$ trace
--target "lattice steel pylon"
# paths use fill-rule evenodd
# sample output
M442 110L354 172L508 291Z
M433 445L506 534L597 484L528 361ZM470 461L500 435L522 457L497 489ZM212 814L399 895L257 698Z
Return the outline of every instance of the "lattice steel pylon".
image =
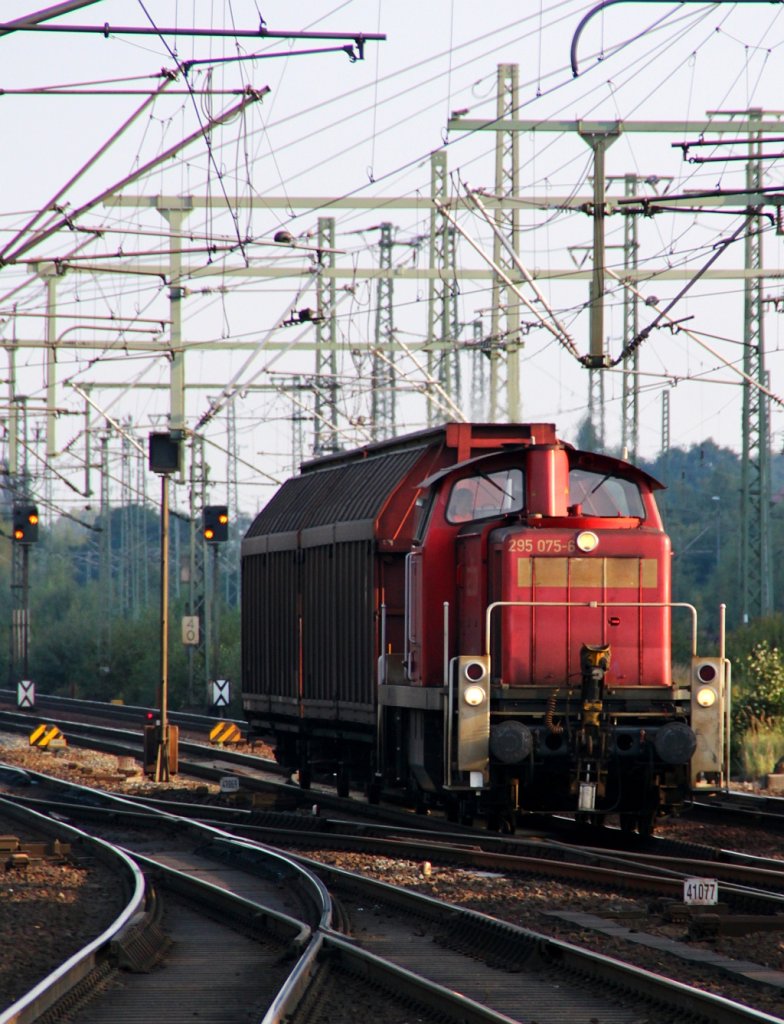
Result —
M661 456L665 461L668 457L671 445L670 430L670 391L665 389L662 393L661 441Z
M238 447L236 417L236 403L232 401L226 407L227 433L227 498L230 516L230 523L236 522L239 501L238 466Z
M773 607L769 522L771 496L768 398L762 390L747 380L743 386L742 424L741 537L740 581L743 598L742 621L747 624L752 618L771 614ZM744 371L751 381L766 387L763 305L763 279L754 273L744 281ZM745 265L747 270L760 271L763 264L763 222L761 207L748 207L745 243ZM749 191L759 192L762 186L761 135L752 131L749 142L749 156L746 172L746 184ZM751 121L761 119L762 111L752 110L747 113Z
M227 498L229 514L229 535L231 539L237 535L239 496L238 471L238 446L236 420L236 402L230 402L226 409L227 423ZM227 605L232 608L237 606L239 599L239 577L237 572L232 570L230 559L230 552L227 545L220 544L218 557L221 561L221 575L225 583Z
M136 582L138 573L137 550L134 533L136 510L132 499L133 491L133 472L134 464L132 446L130 442L130 423L125 423L125 429L120 439L121 451L121 464L120 468L121 486L120 518L121 524L121 545L118 566L118 578L117 589L119 597L118 603L121 614L134 616L138 611Z
M471 418L476 422L485 422L487 418L487 412L489 392L489 345L484 335L484 330L481 318L477 318L472 324L471 369L470 382L470 402Z
M29 627L27 557L22 545L12 542L11 549L11 593L12 615L8 669L8 685L13 688L22 677L26 669L25 658L29 642ZM12 411L10 425L12 436L9 440L9 479L12 489L11 504L26 502L30 497L30 479L28 467L28 438L27 397L15 395L15 376L12 357L11 362L11 388L10 403Z
M434 201L430 219L429 254L429 268L439 273L429 279L428 292L427 372L430 381L437 381L441 388L459 405L459 353L457 349L456 319L456 283L450 272L454 269L456 244L454 230L438 207L448 199L448 182L446 152L441 151L431 154L431 197ZM430 426L444 417L442 409L432 398L428 403L427 418Z
M189 676L189 702L192 706L196 699L194 684L197 664L206 666L207 641L206 636L207 625L205 613L205 542L202 535L201 525L207 490L207 468L205 463L204 438L195 434L191 435L190 489L190 517L189 587L188 614L199 618L198 644L188 646Z
M336 285L334 276L319 274L317 281L317 315L316 328L317 342L315 374L315 401L314 454L318 455L338 451L338 382L336 300ZM334 271L336 263L335 252L335 218L318 218L318 258L320 267Z
M636 461L639 443L639 347L635 347L634 352L623 360L621 445L623 451L632 462ZM623 346L627 345L637 336L639 328L639 307L637 292L627 287L624 291L623 312ZM636 271L638 263L638 220L636 215L630 212L624 218L624 272ZM626 197L634 196L640 179L635 175L629 174L624 177L624 192Z
M110 435L106 432L101 438L100 510L101 514L101 533L99 539L99 585L104 613L100 618L97 657L99 669L111 667L112 645L112 617L114 610L114 585L112 569L112 513L110 497L110 456L109 447Z
M592 442L599 451L604 451L606 438L605 423L605 378L603 369L589 369L589 378L588 418L593 435Z
M150 561L147 555L147 528L143 512L147 504L147 490L148 482L147 461L142 453L138 453L136 460L136 490L140 507L139 511L137 537L139 548L139 560L140 568L139 585L140 591L138 608L145 609L149 606L151 585L150 574Z
M291 436L292 444L291 453L292 457L291 472L295 475L299 473L301 465L305 458L305 451L306 445L305 430L306 424L311 424L313 419L312 412L298 394L302 395L307 391L313 393L313 388L309 379L299 374L282 380L280 386L283 393L288 395L291 406Z
M661 394L661 443L658 475L664 484L668 485L671 440L670 427L670 391L666 388ZM666 488L657 495L657 502L662 512L666 513L667 501L667 492Z
M377 285L375 332L375 350L372 360L371 383L371 431L374 441L394 436L396 432L396 384L395 375L393 282L392 273L393 224L384 221L380 226L379 253L379 268L381 272Z
M491 315L490 380L489 420L507 419L512 422L519 421L521 414L519 351L521 344L519 299L500 278L494 277L492 288ZM519 134L517 130L497 132L495 142L495 192L499 198L519 197ZM500 64L497 70L497 117L501 120L510 120L518 117L518 64ZM511 209L497 208L494 214L496 225L515 253L519 253L519 212L516 206ZM499 237L494 236L493 255L495 263L515 277L518 271Z

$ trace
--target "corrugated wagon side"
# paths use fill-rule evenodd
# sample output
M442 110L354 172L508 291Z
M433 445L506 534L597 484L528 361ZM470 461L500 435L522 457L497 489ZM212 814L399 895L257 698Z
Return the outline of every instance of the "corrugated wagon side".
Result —
M402 643L404 561L416 529L418 484L444 458L443 431L429 431L400 442L376 445L358 452L327 457L305 466L301 475L288 481L254 521L242 544L243 703L245 714L255 732L273 734L279 760L300 772L301 783L322 764L335 763L339 768L350 752L355 761L358 749L371 752L376 722L377 663L380 653L379 614L385 605L389 644Z

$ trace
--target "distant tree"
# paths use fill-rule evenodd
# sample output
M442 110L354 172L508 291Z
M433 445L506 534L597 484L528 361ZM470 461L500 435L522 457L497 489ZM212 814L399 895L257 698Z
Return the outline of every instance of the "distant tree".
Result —
M586 414L578 427L576 444L579 449L587 451L595 451L599 450L599 442L596 428L591 418L590 414Z

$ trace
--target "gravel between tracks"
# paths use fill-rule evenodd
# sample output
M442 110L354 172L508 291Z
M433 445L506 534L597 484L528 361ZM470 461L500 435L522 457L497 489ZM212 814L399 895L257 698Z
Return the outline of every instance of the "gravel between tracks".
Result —
M546 913L555 910L580 910L604 916L615 916L630 927L658 933L685 942L685 926L658 923L646 900L542 878L513 878L489 873L431 866L373 856L323 851L309 856L397 885L416 890L636 964L779 1016L782 1011L782 992L736 982L713 971L680 961L669 955L558 921ZM7 986L13 984L17 996L64 957L63 935L71 939L75 950L104 927L117 913L108 911L111 888L91 871L62 866L60 874L42 875L23 898L16 878L0 878L0 933L7 940L0 945L0 1007L12 1002ZM146 781L140 772L123 779L114 756L74 749L54 753L30 750L21 738L0 738L0 761L129 794L160 792L161 786ZM781 837L733 826L717 826L677 820L665 824L660 833L682 839L752 852L758 855L784 858ZM691 943L697 948L710 949L729 957L756 962L784 972L784 942L780 933L770 932ZM177 788L204 787L204 783L177 778ZM31 932L36 936L33 956L29 955ZM16 892L8 899L5 891L16 884ZM10 831L0 821L0 832Z
M81 861L73 857L62 860L32 860L25 869L8 868L0 856L0 1011L7 1008L71 955L77 952L112 923L123 909L124 903L110 869L95 860ZM120 779L117 757L81 750L50 752L31 750L25 739L3 735L0 739L0 761L85 784L104 785L103 778ZM44 839L0 814L0 834L17 836L22 842ZM127 788L148 786L140 772L126 781ZM26 792L16 787L0 783L0 794Z
M93 937L101 933L122 910L123 902L114 878L109 869L94 860L83 861L68 855L55 859L33 859L24 867L11 867L3 857L0 864L0 1011L8 1007L69 956L77 952ZM18 823L0 815L0 834L16 836L21 842L41 841L41 837L19 827Z

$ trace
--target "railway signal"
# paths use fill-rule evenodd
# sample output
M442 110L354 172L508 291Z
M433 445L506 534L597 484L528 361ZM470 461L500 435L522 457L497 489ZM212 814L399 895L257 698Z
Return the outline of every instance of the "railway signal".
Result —
M203 513L203 537L209 543L220 543L228 540L228 527L229 519L227 506L223 505L205 506Z
M168 680L169 562L169 475L180 471L181 445L181 431L166 433L153 433L149 435L149 469L161 476L161 610L160 618L161 632L161 679L157 702L161 712L160 727L145 728L145 737L149 736L157 748L154 777L156 782L166 782L177 769L177 752L178 732L176 727L168 725Z
M11 590L13 598L11 644L12 673L21 685L33 685L29 680L29 563L31 546L39 540L39 516L37 506L31 504L27 501L15 501L12 510L12 583ZM22 693L18 698L21 706L26 706L21 703L27 696Z
M34 543L38 541L39 521L38 508L34 505L14 505L13 514L13 538L15 542L22 544Z

